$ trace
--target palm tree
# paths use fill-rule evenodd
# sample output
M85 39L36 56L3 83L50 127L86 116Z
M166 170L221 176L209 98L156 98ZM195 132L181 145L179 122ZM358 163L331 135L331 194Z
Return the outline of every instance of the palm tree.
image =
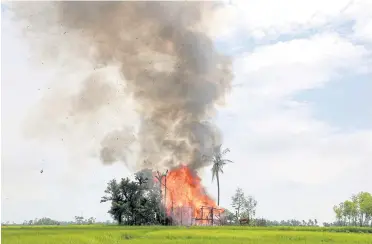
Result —
M220 189L219 174L222 173L223 173L223 167L228 163L234 163L230 160L226 159L223 158L226 153L230 152L229 148L226 148L222 150L222 145L219 145L214 148L213 154L211 158L212 163L213 161L212 172L212 181L216 178L218 190L218 195L217 204L219 207L220 197Z

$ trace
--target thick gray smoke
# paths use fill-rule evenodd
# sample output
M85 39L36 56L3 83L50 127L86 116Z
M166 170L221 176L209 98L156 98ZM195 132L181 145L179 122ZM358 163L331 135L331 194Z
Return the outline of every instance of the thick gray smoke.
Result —
M51 8L55 10L55 20L62 32L77 32L86 45L94 47L94 55L87 57L100 66L115 64L120 66L121 75L127 91L137 103L140 120L138 131L132 132L115 128L102 139L100 156L103 163L112 163L116 161L125 161L131 144L138 143L136 169L174 167L180 164L187 164L196 169L205 165L201 156L210 154L212 147L221 142L219 131L213 123L214 108L230 90L232 78L231 67L231 60L217 52L212 41L204 31L206 16L217 8L216 3L208 2L82 2L66 1L49 3ZM83 106L78 111L85 111L99 107L96 103L104 103L111 91L110 87L96 87L88 82L82 92L96 94L85 94L85 97L98 98L93 102L86 98Z

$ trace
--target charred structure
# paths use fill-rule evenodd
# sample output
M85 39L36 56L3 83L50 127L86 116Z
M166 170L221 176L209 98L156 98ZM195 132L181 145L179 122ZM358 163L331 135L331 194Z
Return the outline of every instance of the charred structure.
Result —
M166 214L169 220L168 224L177 225L220 225L220 215L224 210L218 207L213 199L210 198L204 189L201 183L201 180L196 173L187 166L184 165L174 169L164 174L158 172L153 176L161 189L163 203L165 208Z

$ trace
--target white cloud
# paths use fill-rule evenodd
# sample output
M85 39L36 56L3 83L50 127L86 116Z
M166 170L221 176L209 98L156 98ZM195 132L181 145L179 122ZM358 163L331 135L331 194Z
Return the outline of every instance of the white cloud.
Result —
M281 0L283 1L267 0L258 1L254 0L237 0L220 12L217 18L225 21L217 21L215 25L229 27L224 33L225 38L236 32L241 33L245 31L248 36L252 37L258 41L263 40L274 40L281 35L300 35L306 32L312 32L320 30L331 30L336 28L340 25L347 24L352 25L353 33L346 34L352 36L358 40L371 42L371 33L370 29L372 2L368 0L330 0L326 1L318 0L311 1L305 0Z
M258 1L250 0L252 1L239 1L238 7L247 12L243 13L245 17L242 22L250 31L261 30L269 34L274 34L289 33L301 29L306 29L320 26L327 22L328 19L336 16L342 9L346 7L349 1L345 0L323 1L320 0L310 1L286 0L282 1L274 1L270 0Z
M370 60L368 59L371 52L363 46L355 45L335 33L324 33L317 34L309 38L296 39L285 42L279 42L271 45L261 46L257 48L251 53L236 60L237 78L237 83L244 83L247 87L248 92L252 95L255 94L270 100L275 100L280 97L293 95L295 93L302 90L315 88L323 85L331 79L337 77L339 72L350 73L355 73L364 71L369 64Z
M355 46L335 33L326 33L324 34L318 34L308 38L296 39L285 42L280 42L273 44L275 45L262 46L254 50L252 54L247 57L247 71L254 71L268 66L279 65L293 65L297 63L299 64L310 65L318 64L322 61L321 65L328 64L329 65L349 66L345 64L345 59L351 59L352 62L360 58L367 52L363 46Z
M355 37L360 40L372 43L372 18L367 19L369 20L365 20L365 22L357 22L357 23L354 27Z
M290 0L277 1L269 0L256 1L254 0L242 0L240 1L233 1L233 5L229 7L229 10L225 13L229 18L227 19L232 26L238 25L241 29L239 30L246 30L255 38L260 39L269 37L271 38L283 34L290 34L296 32L310 29L320 27L336 17L347 7L350 1L348 0L332 0L326 1L316 0L312 1Z
M372 155L368 147L372 144L368 138L370 132L356 136L352 134L344 134L326 123L313 118L312 106L293 101L292 96L304 90L322 87L329 82L337 82L338 78L344 74L354 74L359 72L361 66L367 65L370 51L363 46L356 45L334 33L321 33L308 38L298 39L258 47L251 53L236 61L236 69L237 83L243 83L243 87L237 88L230 98L231 107L226 109L226 113L233 113L237 118L234 122L234 131L228 130L227 136L233 144L238 140L239 150L255 154L260 158L261 164L271 168L271 176L307 183L321 183L339 175L353 165L364 162L365 154ZM363 148L362 153L354 147L345 147L346 142ZM363 155L359 162L360 155Z
M293 96L304 90L324 88L329 82L336 82L344 75L352 76L361 72L370 72L371 51L367 46L354 44L351 40L335 31L327 32L323 30L307 38L300 38L257 47L236 61L236 83L243 85L235 88L229 99L229 106L221 111L219 122L224 132L226 146L232 148L231 159L236 163L228 166L223 180L228 181L223 187L222 194L231 195L236 185L257 196L261 202L260 215L276 218L307 218L316 216L322 220L329 220L333 217L332 206L360 190L372 191L372 180L365 177L364 169L368 169L372 155L372 130L346 132L335 126L314 118L314 112L317 108L310 104L293 101ZM272 205L271 201L275 201L276 209L282 209L280 213L271 212ZM345 178L354 179L355 184L351 187L345 182ZM297 185L302 192L289 189L291 184ZM229 205L229 198L223 198L223 204ZM313 199L318 199L320 205L314 206ZM274 196L281 198L279 202L273 200ZM355 80L350 79L350 82L357 84ZM340 186L344 191L337 190ZM304 206L309 209L304 211Z
M360 0L358 1L354 1L350 6L345 12L346 18L355 22L353 26L353 35L356 40L359 40L363 42L372 43L372 1L366 0Z
M325 184L333 180L351 168L360 166L368 162L368 157L372 157L371 145L372 147L371 132L357 133L343 133L325 123L312 118L310 109L304 105L297 108L283 108L279 105L284 101L277 101L277 105L266 106L260 109L248 109L241 111L235 119L228 122L234 129L229 129L224 133L226 145L232 148L234 158L239 168L250 170L253 166L255 172L270 178L267 184L272 180L277 179L309 184ZM249 101L240 100L247 103L246 107L250 105Z

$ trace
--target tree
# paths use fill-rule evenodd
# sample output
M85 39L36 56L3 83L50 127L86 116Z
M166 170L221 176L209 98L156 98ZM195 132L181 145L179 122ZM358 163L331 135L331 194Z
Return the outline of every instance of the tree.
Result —
M33 220L25 221L24 224L33 225L59 225L60 223L60 222L47 217L42 217L44 218L37 219L37 218Z
M256 211L257 201L251 196L249 196L245 198L243 205L243 210L242 214L244 218L248 218L250 221L255 215Z
M307 226L314 226L314 223L312 219L309 219L308 222Z
M240 217L240 212L243 207L243 206L245 202L245 198L244 193L242 189L238 187L233 197L232 198L232 206L236 212L236 215L237 221Z
M92 224L96 223L96 219L97 218L91 217L86 220L86 224Z
M84 222L84 217L80 216L75 216L75 222L78 224L83 224Z
M214 147L213 154L211 160L213 162L212 171L212 182L216 177L218 192L217 204L219 207L220 199L220 181L219 177L220 173L223 173L223 167L228 163L232 163L232 161L227 159L224 159L225 154L229 152L230 152L229 148L226 148L222 150L222 145L221 145Z
M337 222L333 224L338 225L350 225L357 226L355 225L364 226L372 225L372 197L371 193L365 192L360 192L357 194L352 196L350 200L347 200L334 207L333 209L335 213Z
M324 222L323 221L323 226L326 227L330 227L332 225L330 223Z
M136 225L141 223L143 216L147 200L144 196L145 187L147 182L142 176L136 176L136 181L131 181L128 179L122 180L119 185L119 189L122 195L124 200L121 206L121 211L124 217L127 224L132 225Z
M359 224L360 226L364 226L364 225L368 226L372 216L372 196L370 193L366 192L361 192L357 194L357 202L359 206Z
M340 203L339 206L336 206L336 204L333 208L333 212L334 211L336 216L336 220L340 223L342 223L343 214L344 212L343 207L343 203Z
M117 221L119 225L123 223L130 225L155 224L160 224L165 212L161 205L161 196L157 185L153 181L149 181L149 178L153 175L147 170L136 173L133 181L128 178L124 178L118 183L115 179L109 182L105 191L106 195L102 197L101 202L111 202L111 206L109 212L113 218Z
M119 188L119 185L115 179L112 179L107 185L107 187L105 191L104 191L106 195L101 198L101 203L104 202L111 201L111 207L109 211L108 212L113 218L113 219L117 221L120 226L122 224L123 206L124 200ZM125 181L129 181L129 179L121 179L121 184Z
M347 225L354 225L356 224L357 210L357 206L353 201L347 200L343 202L343 215L346 221L347 220Z
M236 219L238 222L239 218L244 218L248 219L248 225L250 220L252 220L255 215L256 211L257 201L251 196L246 197L242 189L241 188L237 188L235 193L233 197L232 198L232 207L235 209L236 213Z

